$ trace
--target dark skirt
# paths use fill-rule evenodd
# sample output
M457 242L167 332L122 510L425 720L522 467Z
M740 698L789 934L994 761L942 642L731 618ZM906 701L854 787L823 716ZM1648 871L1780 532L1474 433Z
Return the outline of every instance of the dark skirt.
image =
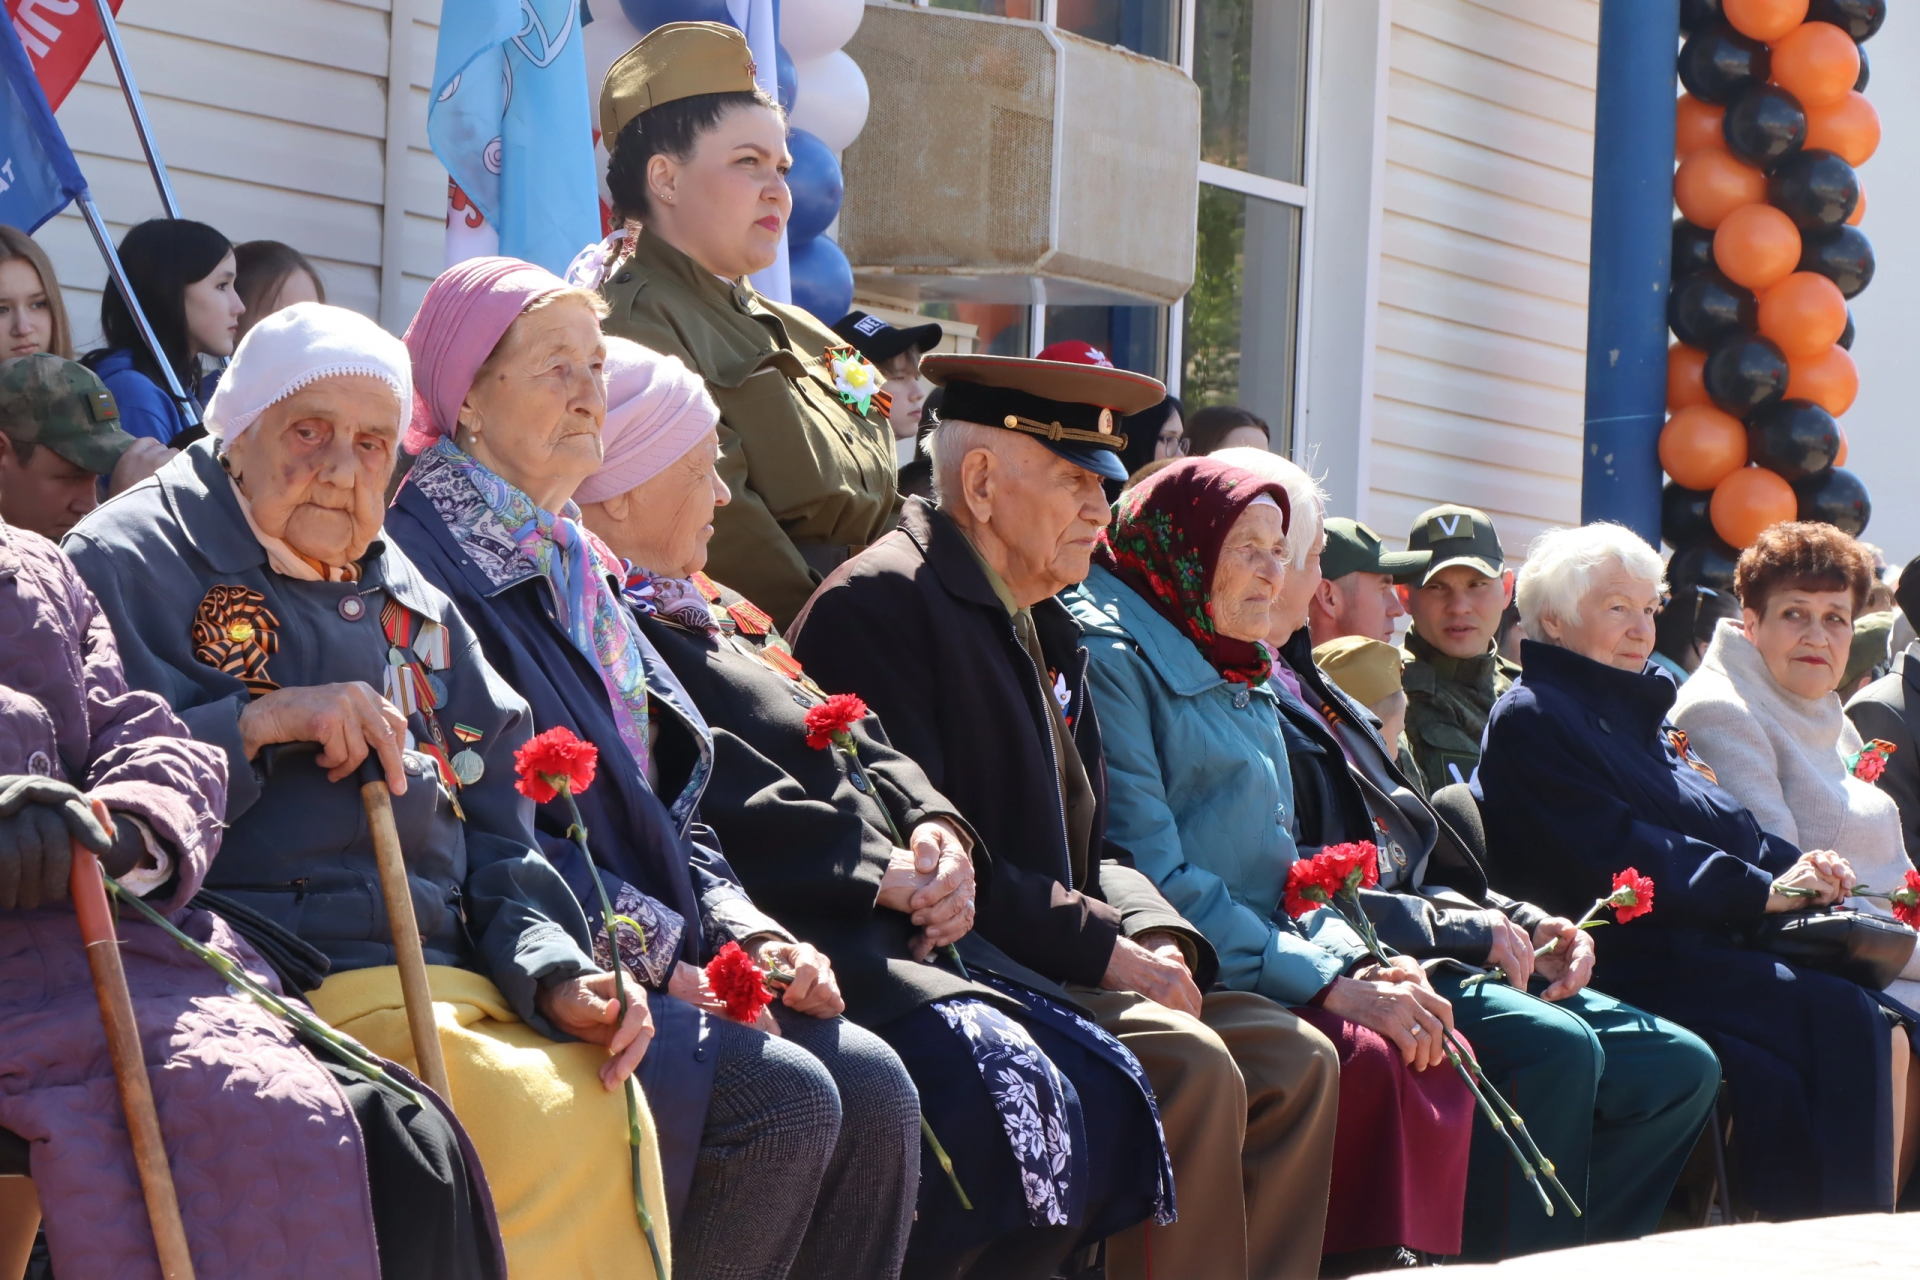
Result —
M1302 1008L1293 1011L1333 1041L1341 1063L1340 1094L1324 1253L1335 1254L1397 1246L1432 1254L1449 1255L1460 1253L1474 1104L1470 1090L1449 1065L1416 1072L1404 1064L1398 1050L1381 1035L1322 1010Z

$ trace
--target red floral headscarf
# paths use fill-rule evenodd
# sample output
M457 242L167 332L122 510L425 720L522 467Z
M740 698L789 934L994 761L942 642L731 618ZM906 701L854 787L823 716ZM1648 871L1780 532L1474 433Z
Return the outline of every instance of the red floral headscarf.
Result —
M1112 525L1103 533L1095 556L1187 636L1225 679L1253 686L1267 679L1272 659L1264 643L1235 640L1217 633L1211 607L1211 587L1225 536L1246 508L1264 494L1278 503L1285 529L1290 523L1290 504L1284 489L1278 484L1210 457L1177 461L1121 496Z

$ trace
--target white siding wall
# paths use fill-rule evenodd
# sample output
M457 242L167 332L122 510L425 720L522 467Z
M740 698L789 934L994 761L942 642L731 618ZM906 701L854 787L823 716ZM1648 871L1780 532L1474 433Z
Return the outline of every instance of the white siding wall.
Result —
M442 261L446 176L426 145L425 117L439 9L435 0L126 0L119 14L124 43L185 217L213 224L235 242L263 238L285 240L317 262L332 300L402 329ZM132 223L163 213L104 46L57 115L117 241ZM107 274L82 219L71 209L38 232L61 279L81 350L98 343L99 294ZM400 71L402 95L389 113L389 63ZM389 37L396 10L401 24L397 43Z
M1367 519L1385 536L1401 542L1417 512L1446 500L1481 507L1493 515L1513 559L1544 526L1578 521L1598 4L1593 0L1392 0L1386 145Z

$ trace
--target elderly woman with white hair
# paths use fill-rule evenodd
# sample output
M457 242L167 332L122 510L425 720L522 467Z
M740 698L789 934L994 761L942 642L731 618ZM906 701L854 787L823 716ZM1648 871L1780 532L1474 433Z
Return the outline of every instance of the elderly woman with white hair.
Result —
M1305 555L1305 566L1289 569L1268 639L1277 652L1274 674L1294 793L1294 821L1303 854L1339 843L1371 840L1378 850L1379 888L1362 894L1366 910L1388 945L1428 967L1430 984L1474 1047L1486 1074L1507 1097L1519 1099L1533 1135L1585 1212L1546 1217L1532 1200L1500 1138L1487 1124L1476 1124L1467 1190L1462 1254L1487 1259L1642 1235L1654 1230L1711 1105L1720 1074L1711 1052L1695 1035L1589 987L1594 942L1564 914L1495 891L1486 868L1444 810L1426 801L1367 711L1338 688L1314 662L1306 613L1318 582L1322 494L1298 465L1262 451L1231 450L1216 454L1283 483L1306 512L1289 536ZM1475 973L1498 968L1502 981L1473 981Z
M1600 524L1548 532L1535 540L1517 582L1526 676L1493 710L1475 783L1496 880L1569 916L1611 893L1617 876L1632 868L1657 886L1651 914L1605 931L1597 940L1596 982L1704 1036L1719 1055L1730 1091L1735 1151L1744 1198L1767 1219L1892 1210L1915 1109L1906 1106L1909 1041L1872 992L1850 981L1741 943L1768 916L1834 903L1855 885L1849 863L1830 851L1804 852L1762 828L1667 719L1676 697L1674 683L1648 667L1663 590L1661 562L1651 547L1623 526Z
M77 527L66 548L114 624L131 684L164 696L196 738L224 750L230 775L225 842L205 884L321 951L331 970L307 999L325 1019L391 1059L412 1064L393 939L359 787L362 774L387 781L409 877L453 1095L483 1161L515 1277L652 1274L630 1177L623 1087L653 1035L643 1003L623 1018L575 894L539 850L530 803L514 789L514 753L533 732L528 705L488 664L467 621L382 532L385 488L415 387L406 348L363 316L309 302L276 313L247 334L208 409L209 438ZM381 1251L416 1244L429 1259L447 1254L432 1225L407 1218L378 1222ZM643 1109L645 1188L663 1251L665 1214L651 1124Z

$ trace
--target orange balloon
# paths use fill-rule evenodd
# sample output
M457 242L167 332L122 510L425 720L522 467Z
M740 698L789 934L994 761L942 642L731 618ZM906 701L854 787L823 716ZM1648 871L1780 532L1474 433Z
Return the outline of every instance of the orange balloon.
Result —
M1667 408L1672 412L1694 405L1709 406L1712 402L1704 386L1703 373L1707 353L1683 343L1675 342L1669 346L1667 382Z
M1806 147L1834 151L1855 168L1863 164L1876 152L1881 136L1881 125L1877 112L1863 94L1851 91L1836 103L1806 109L1808 132Z
M1705 102L1683 92L1678 98L1675 155L1676 160L1684 160L1689 154L1703 146L1724 145L1723 124L1725 108Z
M1863 219L1867 203L1866 194L1863 183L1856 177L1856 181L1859 185L1859 194L1854 211L1846 220L1847 224L1856 226L1860 225Z
M1847 308L1844 296L1830 278L1813 272L1793 272L1760 295L1758 313L1758 332L1775 342L1792 360L1819 357L1836 343L1846 328Z
M1839 444L1833 465L1842 466L1846 463L1848 455L1848 442L1844 428L1839 429Z
M1748 443L1745 425L1730 415L1712 406L1694 405L1675 411L1659 435L1658 452L1663 469L1682 487L1697 490L1711 490L1732 471L1747 465Z
M1674 177L1675 199L1683 215L1697 226L1715 230L1733 210L1743 206L1764 203L1767 197L1766 174L1739 161L1722 145L1709 145L1698 148L1681 163Z
M1710 504L1710 518L1716 532L1731 546L1742 549L1751 545L1763 531L1775 524L1795 519L1798 507L1796 495L1788 482L1774 472L1758 467L1743 467L1730 473L1714 488Z
M1735 29L1753 39L1768 42L1779 40L1804 22L1809 6L1808 0L1723 0L1723 16Z
M1826 22L1806 22L1771 45L1772 81L1795 95L1809 112L1815 107L1842 101L1858 79L1860 56L1858 46L1842 29Z
M1800 234L1789 216L1771 205L1755 203L1736 208L1723 219L1716 232L1713 245L1716 264L1732 281L1755 291L1765 290L1793 273L1800 260L1802 248Z
M1785 398L1808 400L1820 405L1837 418L1844 414L1855 400L1858 390L1857 366L1846 349L1833 345L1823 352L1809 357L1789 357L1789 380Z

